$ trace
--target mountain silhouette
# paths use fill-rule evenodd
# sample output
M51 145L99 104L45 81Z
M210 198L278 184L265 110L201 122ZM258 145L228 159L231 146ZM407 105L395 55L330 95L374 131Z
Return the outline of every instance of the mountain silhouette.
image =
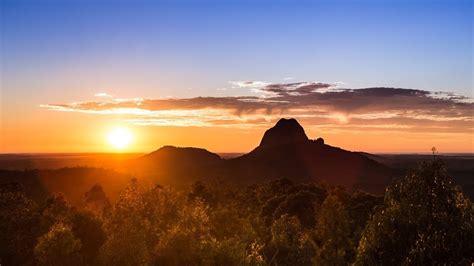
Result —
M193 148L189 147L183 148L171 146L165 146L153 152L146 155L141 158L142 161L147 161L156 165L156 163L166 165L175 164L179 164L184 167L193 167L196 165L203 165L212 164L218 162L222 160L219 155L210 152L204 149L198 148Z
M270 129L266 131L263 137L259 146L262 147L271 147L283 145L288 144L294 144L307 143L309 140L305 133L303 127L294 119L280 119L275 126Z
M151 177L156 181L163 184L170 184L178 186L201 179L208 178L214 176L211 171L220 167L224 161L219 155L200 148L184 147L165 146L157 150L141 157L133 161L129 167L135 170L133 174L140 174Z
M294 119L280 119L275 126L266 131L258 147L248 153L236 158L222 159L218 155L203 149L166 146L138 159L135 166L145 170L149 175L153 175L157 182L176 184L210 178L222 178L232 183L239 184L248 184L280 178L286 178L296 181L320 181L335 185L341 185L351 189L360 189L375 193L382 192L391 180L392 172L390 168L371 159L361 153L348 151L325 144L322 138L312 140L308 138L302 126Z

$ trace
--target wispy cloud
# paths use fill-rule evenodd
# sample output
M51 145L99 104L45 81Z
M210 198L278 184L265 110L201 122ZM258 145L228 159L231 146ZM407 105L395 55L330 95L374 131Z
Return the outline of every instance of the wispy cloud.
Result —
M114 96L104 92L100 92L93 95L96 97L103 98L111 98Z
M404 131L420 131L462 133L473 132L473 125L474 104L471 98L450 93L435 93L422 90L378 87L359 89L340 89L333 83L311 82L285 83L269 83L261 81L233 81L231 85L259 91L259 95L251 96L144 99L140 98L130 99L111 99L85 102L50 104L45 104L40 106L55 111L80 112L101 115L119 115L123 120L136 125L153 126L195 126L202 127L211 126L247 128L252 127L266 127L280 117L294 117L309 125L320 126L325 125L330 127L364 131L370 128L381 130Z
M264 87L271 84L271 83L263 81L229 81L229 84L236 88L259 88Z

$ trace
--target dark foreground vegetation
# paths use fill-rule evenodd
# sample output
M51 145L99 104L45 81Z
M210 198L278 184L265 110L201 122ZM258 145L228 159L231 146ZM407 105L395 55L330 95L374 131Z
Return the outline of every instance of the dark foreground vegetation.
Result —
M51 196L45 201L35 201L27 197L21 185L14 183L2 185L0 189L0 265L274 265L402 265L470 265L474 260L474 209L472 203L451 180L440 161L421 164L417 170L392 184L386 191L384 198L363 192L349 192L340 187L311 183L294 183L286 178L244 188L231 187L217 180L204 183L198 182L186 191L176 191L168 187L148 187L133 179L114 203L110 203L99 184L87 191L80 206L72 207L60 195Z

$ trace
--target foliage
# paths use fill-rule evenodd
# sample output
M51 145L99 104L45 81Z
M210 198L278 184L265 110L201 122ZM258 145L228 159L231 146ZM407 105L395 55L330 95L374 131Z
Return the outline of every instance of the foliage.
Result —
M394 183L386 192L384 198L363 192L349 192L340 187L310 183L294 183L286 178L243 188L227 186L221 179L195 183L188 189L177 191L169 187L147 186L133 179L111 205L99 184L88 191L81 205L73 207L60 195L52 195L42 202L35 203L26 197L20 185L12 184L0 186L0 263L7 265L256 265L342 265L354 263L358 265L389 264L468 264L474 260L474 206L452 182L439 161L424 165L416 172Z
M474 261L474 218L473 205L452 182L440 161L435 160L431 163L425 163L414 173L400 180L387 189L383 205L368 224L360 241L356 263L360 265L375 264L416 264L420 265L445 264L468 264Z
M10 265L29 264L32 262L33 254L33 250L36 240L40 233L38 224L40 220L36 204L25 196L19 184L9 184L0 186L0 264Z
M80 253L81 247L81 241L75 237L70 227L60 222L52 226L49 232L39 238L37 244L34 249L35 257L39 265L49 265L53 266L68 265L82 265L83 263Z
M100 184L95 184L93 187L84 194L84 201L82 205L83 209L88 211L91 212L97 216L101 216L105 215L109 210L110 212L111 204Z
M95 262L99 253L100 248L105 241L105 233L102 227L102 222L100 218L87 211L80 211L69 205L61 195L54 195L47 199L44 205L40 209L41 222L40 223L41 233L46 234L56 224L62 224L70 229L72 232L82 243L80 252L82 261L90 264Z
M146 265L150 263L151 250L148 244L148 238L154 237L148 233L150 228L149 223L144 217L146 213L145 206L143 199L143 189L136 180L132 180L128 187L122 192L109 217L107 217L104 223L107 235L107 239L101 250L101 259L104 264L109 265Z
M330 194L322 204L315 232L318 247L314 262L318 265L345 265L348 261L352 261L353 249L350 220L348 213L338 198L338 196L334 194Z
M97 258L99 254L99 251L106 239L106 235L103 229L101 220L94 216L89 213L83 212L74 212L71 219L71 229L74 234L82 243L80 253L83 258L84 262L88 264L92 264L96 263Z
M272 238L267 247L266 253L270 265L311 265L312 256L314 256L315 246L308 232L302 229L300 222L296 217L285 214L273 223L271 230Z

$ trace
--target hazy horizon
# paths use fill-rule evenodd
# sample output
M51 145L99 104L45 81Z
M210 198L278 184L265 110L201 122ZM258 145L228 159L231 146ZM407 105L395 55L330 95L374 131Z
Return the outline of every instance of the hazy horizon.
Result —
M383 265L474 265L474 89L473 49L474 1L467 0L0 0L0 265L217 265L242 266Z

